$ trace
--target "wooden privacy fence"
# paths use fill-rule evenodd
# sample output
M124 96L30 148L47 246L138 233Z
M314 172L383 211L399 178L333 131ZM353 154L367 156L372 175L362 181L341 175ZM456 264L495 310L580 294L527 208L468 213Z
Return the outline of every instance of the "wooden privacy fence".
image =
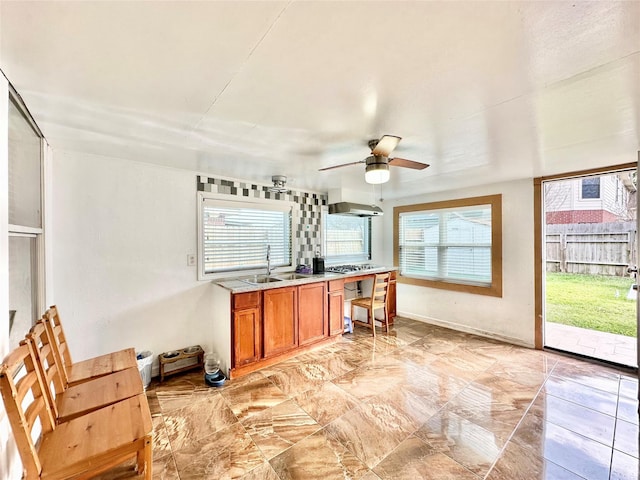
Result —
M546 225L546 271L551 272L558 272L620 276L627 276L627 266L637 264L636 253L636 244L637 238L635 222L616 222L616 223L570 224Z

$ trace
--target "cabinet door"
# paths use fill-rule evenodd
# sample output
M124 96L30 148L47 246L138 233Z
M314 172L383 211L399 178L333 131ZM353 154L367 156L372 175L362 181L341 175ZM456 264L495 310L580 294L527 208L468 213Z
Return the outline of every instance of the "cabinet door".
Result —
M299 345L304 345L321 339L326 336L327 328L326 287L324 282L298 286L298 314L299 336Z
M282 288L271 289L263 291L263 357L267 358L281 353L297 347L298 343L297 294L297 287L286 287Z
M329 321L329 333L331 336L343 333L344 331L344 293L343 289L338 291L329 292L328 299Z
M397 282L396 277L396 272L390 272L390 276L388 294L388 309L389 323L392 324L397 311L396 302L396 286Z
M236 368L259 360L261 356L260 315L260 309L256 307L242 310L238 310L234 311L233 320L233 339L234 353L233 366Z

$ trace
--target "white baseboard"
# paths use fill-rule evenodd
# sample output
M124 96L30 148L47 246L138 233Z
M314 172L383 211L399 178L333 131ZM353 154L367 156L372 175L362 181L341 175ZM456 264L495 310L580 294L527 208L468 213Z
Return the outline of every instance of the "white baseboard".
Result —
M526 342L519 338L504 335L486 330L479 329L457 323L439 319L399 311L396 315L406 318L455 330L473 334L484 337L505 342L511 344L528 348L535 348L535 344Z

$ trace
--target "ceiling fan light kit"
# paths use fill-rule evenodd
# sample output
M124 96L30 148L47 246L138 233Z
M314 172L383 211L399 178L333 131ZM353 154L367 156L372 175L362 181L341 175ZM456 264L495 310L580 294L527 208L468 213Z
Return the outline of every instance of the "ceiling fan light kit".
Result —
M365 181L370 184L380 184L385 183L389 180L390 176L388 161L386 157L373 155L366 159Z
M319 171L324 171L362 163L366 163L365 174L365 181L370 184L381 184L389 181L390 177L389 166L408 168L416 170L422 170L428 167L428 164L402 158L389 158L391 153L401 140L401 137L392 135L385 135L378 139L373 139L368 142L372 155L363 160L328 167L320 168Z

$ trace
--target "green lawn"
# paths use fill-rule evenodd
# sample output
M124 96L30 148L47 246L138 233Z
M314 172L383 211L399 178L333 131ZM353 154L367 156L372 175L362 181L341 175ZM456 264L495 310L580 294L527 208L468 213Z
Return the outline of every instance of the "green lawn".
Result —
M625 298L633 281L630 277L619 277L557 273L546 273L546 320L552 322L633 337L637 336L636 321L636 301Z

